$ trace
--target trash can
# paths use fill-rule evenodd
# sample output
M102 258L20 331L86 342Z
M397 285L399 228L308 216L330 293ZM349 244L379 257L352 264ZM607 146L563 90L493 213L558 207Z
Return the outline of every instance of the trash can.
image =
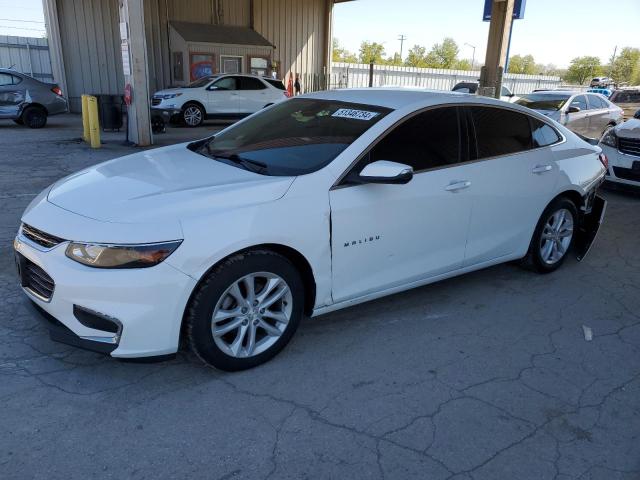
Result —
M100 120L100 124L103 131L110 130L120 130L123 125L123 97L119 95L110 95L101 94L96 95L98 104L98 113Z

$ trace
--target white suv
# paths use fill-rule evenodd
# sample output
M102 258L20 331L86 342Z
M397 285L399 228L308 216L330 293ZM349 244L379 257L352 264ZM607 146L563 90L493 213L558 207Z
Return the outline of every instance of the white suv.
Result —
M206 118L235 118L245 116L288 98L288 94L281 80L249 75L235 74L231 75L217 75L200 78L185 87L173 88L156 92L152 98L152 113L158 113L167 121L177 117L189 127L199 126Z

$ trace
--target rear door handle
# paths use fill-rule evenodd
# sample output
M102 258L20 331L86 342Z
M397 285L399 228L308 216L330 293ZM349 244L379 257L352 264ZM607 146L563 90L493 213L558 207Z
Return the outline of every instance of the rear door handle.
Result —
M537 165L531 169L532 173L537 174L541 174L552 170L552 166L550 165Z
M445 187L445 190L448 191L455 192L460 190L465 189L471 186L471 182L466 180L464 181L454 181Z

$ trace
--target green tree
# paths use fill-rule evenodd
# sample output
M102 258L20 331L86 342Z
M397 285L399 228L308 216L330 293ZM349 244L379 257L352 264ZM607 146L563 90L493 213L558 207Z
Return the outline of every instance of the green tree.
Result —
M426 67L426 48L422 46L418 45L414 45L409 51L405 63L406 66L415 67Z
M532 75L538 73L537 68L538 67L535 63L535 61L532 55L527 55L523 56L519 55L512 55L509 60L508 73L527 74Z
M369 63L379 64L383 64L383 58L385 54L385 50L383 45L376 42L372 42L365 41L361 42L359 58L360 63L370 64Z
M467 59L459 59L461 60L457 60L454 69L459 70L464 70L466 71L471 70L471 61Z
M636 48L625 47L615 59L610 67L610 75L616 84L624 83L637 84L640 80L640 49Z
M332 44L332 61L336 62L357 63L357 58L355 54L347 50L340 45L338 40L334 38Z
M399 53L396 52L392 57L389 57L383 62L387 65L397 66L401 66L403 63Z
M426 56L426 66L433 68L439 68L448 69L455 68L457 60L457 56L459 52L459 48L456 42L450 38L445 38L442 43L434 44L431 50Z
M572 60L564 78L568 82L580 85L584 84L586 80L587 80L602 73L602 68L599 57L587 56L577 57Z

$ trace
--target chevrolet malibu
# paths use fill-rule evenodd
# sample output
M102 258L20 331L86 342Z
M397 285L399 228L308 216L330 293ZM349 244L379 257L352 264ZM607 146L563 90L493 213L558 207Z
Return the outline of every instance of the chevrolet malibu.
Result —
M82 170L45 189L26 209L14 245L22 288L49 322L52 338L119 357L162 357L175 353L182 338L205 363L224 370L244 370L269 360L289 342L304 315L314 316L507 261L519 260L540 273L553 272L573 252L580 260L587 252L599 227L606 203L595 193L604 177L606 160L599 147L588 144L561 125L525 107L472 95L409 90L368 89L321 92L291 99L261 111L211 137L190 143L136 153Z

